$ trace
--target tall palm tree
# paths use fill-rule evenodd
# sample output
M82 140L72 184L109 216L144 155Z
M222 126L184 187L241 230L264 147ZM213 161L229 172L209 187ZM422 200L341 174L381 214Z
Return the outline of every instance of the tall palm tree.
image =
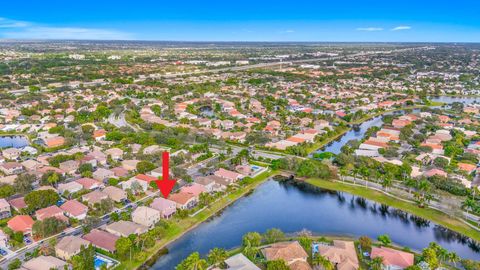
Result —
M258 248L251 245L250 241L247 240L242 252L247 258L253 261L255 260L257 253L258 255L259 250Z
M448 261L454 264L455 268L456 267L456 263L460 261L462 259L454 252L450 252L448 255Z
M476 205L476 201L471 197L469 195L469 198L468 196L464 202L462 202L462 206L467 212L468 213L471 211L469 210L473 210Z
M388 187L392 186L393 182L392 180L392 176L391 175L387 173L384 178L382 182L382 186L386 189L384 190L388 190Z
M226 251L223 249L219 248L215 248L211 250L207 256L207 259L210 264L215 266L219 266L224 265L225 259L227 259L228 256Z
M368 264L371 270L382 270L383 264L383 257L377 257L373 259Z
M320 255L321 254L317 254L313 257L312 262L312 264L317 266L321 266L326 270L334 270L334 264L326 258Z

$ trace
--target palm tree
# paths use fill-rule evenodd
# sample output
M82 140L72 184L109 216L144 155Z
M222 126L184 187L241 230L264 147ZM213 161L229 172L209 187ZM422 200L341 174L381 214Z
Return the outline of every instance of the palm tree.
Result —
M390 174L386 174L382 182L382 186L386 189L384 190L388 190L388 187L392 186L393 181L392 180L392 176Z
M476 204L476 202L473 198L469 196L469 198L468 196L464 202L462 202L462 206L467 212L468 213L475 208Z
M460 261L462 259L454 252L450 252L448 255L448 261L449 261L454 264L455 268L456 267L456 263Z
M313 258L312 260L312 264L317 266L321 266L326 270L334 270L335 268L333 263L326 258L320 255L321 254L316 254Z
M176 268L178 270L206 270L208 267L206 260L200 258L200 256L198 252L194 252L196 253L193 253L180 263Z
M383 264L383 257L377 257L373 259L368 264L371 270L382 270Z
M408 189L409 195L411 192L412 188L416 187L417 183L418 182L414 179L410 178L406 178L404 181L406 186L408 187Z
M207 256L207 259L210 264L215 266L219 266L224 265L225 258L226 260L228 256L226 251L223 249L219 248L215 248L211 250Z
M242 253L249 259L253 261L255 260L257 253L258 255L259 250L258 248L251 245L250 241L246 241L246 243L243 249Z

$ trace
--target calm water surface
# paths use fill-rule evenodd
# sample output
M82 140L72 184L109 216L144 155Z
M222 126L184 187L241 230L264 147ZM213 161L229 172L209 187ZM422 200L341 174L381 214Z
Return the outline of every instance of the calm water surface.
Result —
M292 233L307 229L315 234L330 235L348 235L358 237L364 235L374 238L382 234L388 234L394 242L419 251L431 242L435 242L465 258L480 259L480 254L475 243L468 238L459 235L435 224L415 217L404 212L388 207L345 193L316 190L286 183L270 180L260 186L249 196L242 198L227 208L218 216L202 224L175 242L168 246L170 253L158 259L152 269L174 269L177 264L191 253L197 251L204 255L212 248L219 247L230 249L241 245L241 236L250 231L257 231L262 233L271 228L278 228L288 233Z
M0 136L0 148L11 148L9 147L21 148L26 146L29 145L28 139L22 136Z

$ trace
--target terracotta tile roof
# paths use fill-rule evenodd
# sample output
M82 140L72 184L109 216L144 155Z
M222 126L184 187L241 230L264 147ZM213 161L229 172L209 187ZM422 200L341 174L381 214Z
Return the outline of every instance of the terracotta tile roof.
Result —
M277 260L281 259L287 262L291 262L300 259L305 259L309 256L296 240L293 242L286 242L273 244L268 247L263 249L262 252L267 260Z
M23 233L27 232L31 230L34 223L33 219L30 216L26 215L18 215L10 219L7 223L8 227L17 232L23 232Z
M397 266L403 268L405 268L414 264L414 256L413 254L389 248L383 247L377 248L379 247L373 247L371 253L371 258L382 257L383 257L383 264L386 266Z
M119 237L113 234L103 231L95 229L89 233L84 235L82 238L86 240L91 242L93 245L97 247L111 252L115 252L116 248L115 249L115 244L117 240Z
M139 174L135 176L136 179L144 181L148 183L150 183L150 182L158 180L156 177L150 176L143 174Z
M193 194L180 192L179 193L175 193L170 195L168 198L170 200L182 205L186 204L188 201L195 197Z
M48 207L40 209L35 212L36 217L38 220L42 220L53 217L63 221L67 221L68 219L63 214L63 210L59 207L55 205L53 205Z
M82 215L82 214L87 212L88 211L88 207L79 202L75 200L69 200L59 207L63 210L73 216L77 216Z

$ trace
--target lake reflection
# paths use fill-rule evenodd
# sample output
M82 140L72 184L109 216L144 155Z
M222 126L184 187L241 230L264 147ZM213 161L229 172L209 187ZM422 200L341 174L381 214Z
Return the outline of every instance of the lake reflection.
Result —
M388 206L380 204L346 193L323 190L303 184L295 184L270 180L260 186L251 195L239 200L229 207L220 215L202 224L169 246L170 253L160 258L152 268L157 269L173 269L180 261L193 252L198 251L203 255L207 254L209 250L215 247L230 249L240 245L242 235L250 231L257 231L262 233L271 228L278 228L288 233L298 232L304 229L311 231L315 234L330 235L347 235L357 237L364 235L374 238L382 234L388 234L395 243L409 247L414 250L421 250L431 242L435 242L465 258L479 259L478 244L467 238L428 221Z

